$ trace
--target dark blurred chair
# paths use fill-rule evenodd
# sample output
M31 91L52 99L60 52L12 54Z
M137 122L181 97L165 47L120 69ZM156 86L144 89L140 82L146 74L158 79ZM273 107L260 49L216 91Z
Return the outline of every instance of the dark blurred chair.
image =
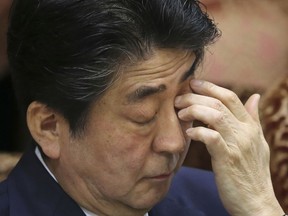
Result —
M273 85L263 96L261 107L261 116L262 124L265 136L270 146L271 156L271 171L273 184L275 191L277 197L285 212L288 212L288 73L286 77Z

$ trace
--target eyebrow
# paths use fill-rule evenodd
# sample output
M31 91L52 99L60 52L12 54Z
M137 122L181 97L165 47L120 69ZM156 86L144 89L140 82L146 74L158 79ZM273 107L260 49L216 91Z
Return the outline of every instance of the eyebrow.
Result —
M127 95L128 103L134 103L138 102L151 95L160 93L166 90L167 89L166 85L162 84L156 87L150 86L142 86L137 89L133 92Z
M127 95L126 97L128 101L128 103L136 103L151 95L160 93L166 90L167 88L167 86L163 84L160 85L156 87L150 86L145 86L145 85L140 87L133 92ZM196 65L194 60L192 65L183 75L180 80L180 83L184 82L189 77L194 74Z

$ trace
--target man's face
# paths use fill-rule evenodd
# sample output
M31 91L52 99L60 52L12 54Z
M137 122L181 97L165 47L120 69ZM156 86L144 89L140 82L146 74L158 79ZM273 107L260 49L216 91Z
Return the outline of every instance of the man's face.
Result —
M81 205L89 209L105 209L121 205L133 209L149 209L164 197L168 190L173 176L182 163L187 152L190 141L185 134L185 130L191 126L191 122L183 122L179 120L174 104L176 96L190 92L189 81L193 78L191 68L195 59L195 54L187 52L174 50L157 50L151 58L136 65L126 68L119 78L100 100L95 103L88 117L88 122L84 134L81 138L73 138L67 135L62 140L60 163L64 171L60 174L66 178L56 177L67 191L78 191L78 193L70 192L72 196L79 200ZM69 183L62 183L68 179ZM93 205L94 200L99 203Z

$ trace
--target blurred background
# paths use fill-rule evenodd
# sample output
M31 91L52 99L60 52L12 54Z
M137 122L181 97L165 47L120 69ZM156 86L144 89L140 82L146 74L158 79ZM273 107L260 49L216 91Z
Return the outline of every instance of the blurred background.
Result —
M27 144L31 137L28 134L27 129L24 123L23 115L21 116L18 110L14 93L12 86L11 79L7 57L6 52L6 36L8 25L8 20L10 7L12 3L12 0L0 0L0 105L1 103L0 110L0 151L5 151L14 152L23 151L28 144Z
M6 55L6 31L8 24L8 18L9 10L12 0L1 0L0 3L0 77L1 79L4 75L4 72L8 65Z
M260 93L262 97L261 109L264 132L271 148L271 163L272 177L277 197L284 209L288 212L288 84L288 0L201 0L205 4L207 11L221 30L223 35L216 43L208 48L204 61L197 71L199 77L213 82L236 92L243 102L253 93ZM0 179L5 177L11 168L17 161L21 153L29 140L26 127L22 122L16 104L11 82L6 54L6 34L8 23L9 10L12 0L0 0L0 123L0 151L4 152L0 156ZM188 166L204 169L211 170L210 158L203 144L193 141L184 164Z

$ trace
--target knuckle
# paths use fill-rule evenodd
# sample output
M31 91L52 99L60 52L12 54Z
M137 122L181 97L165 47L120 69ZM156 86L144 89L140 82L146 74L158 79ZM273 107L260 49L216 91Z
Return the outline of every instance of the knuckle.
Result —
M207 81L206 86L209 91L214 91L214 90L216 86L213 84L209 82L208 83Z
M228 103L234 104L238 103L239 99L237 94L231 91L230 90L227 94L227 99Z
M221 101L219 100L214 100L212 106L214 109L219 110L219 111L223 109L223 105Z
M189 115L191 115L197 111L197 110L194 105L192 105L186 108L186 113Z
M196 110L195 106L192 105L180 111L178 115L179 115L180 119L185 120L190 120L194 119L195 112L196 114L197 112L197 108Z
M215 115L215 121L214 119L215 124L223 124L223 123L225 119L225 115L223 113L219 112L219 113Z
M207 128L202 127L198 127L194 132L195 137L197 137L201 142L215 145L219 144L222 140L222 138L220 134L216 131L212 130L208 130L207 132Z
M212 131L210 134L210 139L209 137L210 143L213 143L213 145L217 145L221 143L222 142L222 138L220 134L221 133L219 133L216 131Z

